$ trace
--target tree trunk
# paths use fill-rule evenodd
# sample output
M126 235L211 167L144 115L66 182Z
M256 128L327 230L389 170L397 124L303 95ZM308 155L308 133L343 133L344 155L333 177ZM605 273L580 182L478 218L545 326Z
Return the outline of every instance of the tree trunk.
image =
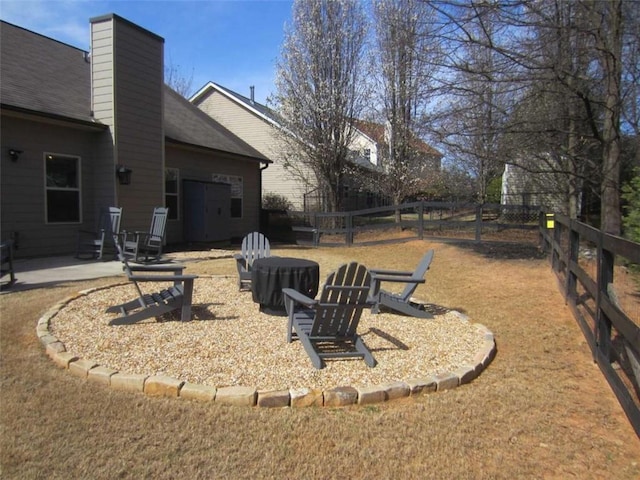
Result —
M608 18L608 29L601 32L598 41L605 78L605 106L603 128L603 180L601 190L601 228L606 234L621 235L620 188L620 162L621 144L620 131L621 97L622 45L622 0L611 0L606 6L603 15Z

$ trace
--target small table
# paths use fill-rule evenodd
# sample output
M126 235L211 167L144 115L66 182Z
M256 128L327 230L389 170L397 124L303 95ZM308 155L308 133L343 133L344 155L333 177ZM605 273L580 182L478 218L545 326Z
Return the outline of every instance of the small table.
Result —
M254 259L251 270L252 297L254 302L259 303L261 311L275 315L286 315L282 292L282 288L292 288L312 298L317 295L319 284L319 266L317 262L304 259L288 257L273 257Z

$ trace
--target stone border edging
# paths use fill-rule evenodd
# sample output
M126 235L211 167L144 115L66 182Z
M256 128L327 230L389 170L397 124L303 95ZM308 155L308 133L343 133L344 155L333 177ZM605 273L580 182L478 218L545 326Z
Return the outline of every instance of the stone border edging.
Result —
M405 397L422 395L433 392L447 390L472 381L491 363L497 351L493 333L482 324L474 324L484 339L483 347L474 355L473 364L464 364L455 371L428 377L364 387L342 386L324 390L309 388L267 391L252 387L239 386L217 387L191 383L163 375L148 375L120 372L87 359L83 359L66 350L65 345L49 332L50 321L70 302L93 292L126 284L122 283L80 291L55 304L38 320L36 332L48 355L55 364L81 378L119 390L143 393L150 396L177 397L230 405L268 407L297 407L320 406L331 407L373 404ZM469 318L459 312L454 312L465 322Z

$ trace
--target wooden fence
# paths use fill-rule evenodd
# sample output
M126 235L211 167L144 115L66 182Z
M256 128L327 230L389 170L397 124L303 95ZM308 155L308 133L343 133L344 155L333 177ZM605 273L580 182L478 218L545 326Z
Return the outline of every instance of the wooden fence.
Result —
M395 206L380 207L355 211L330 213L316 212L286 212L287 227L291 237L283 240L294 240L298 243L316 246L346 246L396 242L414 239L422 239L426 236L437 237L456 238L479 241L484 239L487 234L500 230L512 229L537 230L538 207L501 205L419 201ZM372 238L371 234L377 231L385 231L377 238ZM278 233L269 228L269 236L277 237Z
M567 302L584 334L591 349L594 358L613 390L637 434L640 438L640 341L639 312L627 307L620 297L637 297L640 259L640 244L618 237L605 234L595 228L562 215L540 214L540 229L543 249L549 253L552 267L558 278ZM635 322L629 315L634 312ZM626 284L628 288L617 288Z
M336 213L280 212L279 233L286 232L288 238L279 239L318 246L345 246L398 242L428 237L436 239L483 241L487 239L503 239L505 229L539 230L542 249L549 253L551 264L567 301L591 349L593 356L618 399L636 432L640 438L640 309L637 302L640 278L640 244L618 237L605 234L588 225L558 214L554 215L534 207L487 204L482 205L423 201L392 206ZM385 232L382 236L370 235L377 230ZM278 234L271 230L268 236L277 238ZM625 301L632 298L631 306Z

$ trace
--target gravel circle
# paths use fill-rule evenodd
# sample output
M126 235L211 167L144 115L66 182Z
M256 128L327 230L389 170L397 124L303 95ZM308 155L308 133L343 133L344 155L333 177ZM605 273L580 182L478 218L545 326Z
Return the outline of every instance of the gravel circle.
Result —
M373 315L367 310L363 313L358 331L378 362L375 368L368 368L362 360L345 360L327 361L325 369L315 370L300 342L286 343L287 318L261 313L250 292L238 292L236 277L218 276L209 277L201 276L195 282L192 322L181 322L175 312L157 319L148 319L132 325L110 326L109 321L119 315L105 312L106 307L138 297L133 284L117 285L89 292L69 302L49 321L49 331L65 345L66 350L78 356L122 372L170 376L187 382L217 387L234 386L251 386L261 390L276 390L310 388L325 389L340 386L363 387L422 378L453 371L464 365L473 364L474 355L483 348L484 336L482 329L457 312L431 306L435 314L435 319L420 319L388 313ZM159 290L161 285L153 282L153 290Z

